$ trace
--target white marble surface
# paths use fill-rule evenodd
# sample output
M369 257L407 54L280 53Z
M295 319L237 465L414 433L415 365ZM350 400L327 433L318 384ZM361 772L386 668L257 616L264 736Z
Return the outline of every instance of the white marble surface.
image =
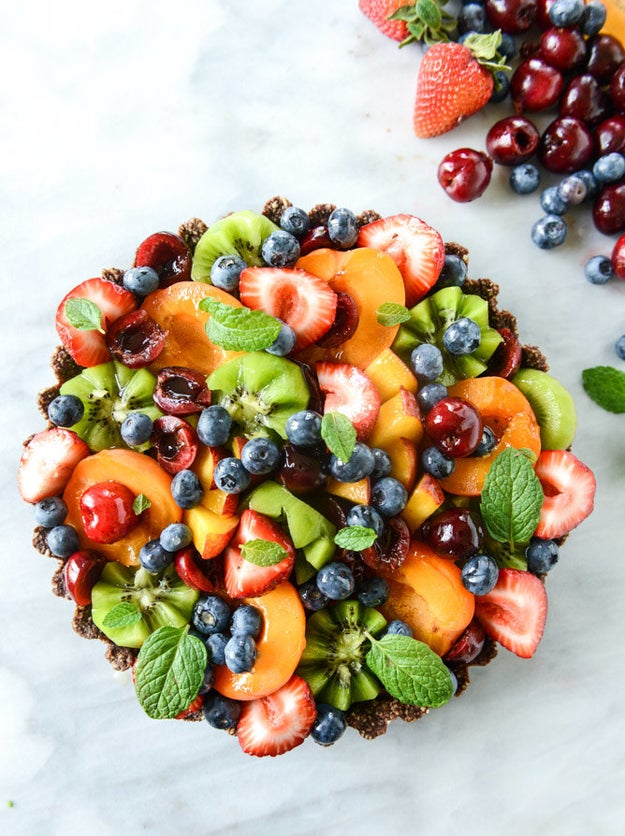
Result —
M611 248L611 242L592 232L588 214L574 213L569 243L559 252L540 252L529 242L529 224L538 214L538 197L511 198L504 171L497 171L487 195L469 207L451 203L435 182L436 165L444 153L463 144L480 148L491 116L477 116L450 135L418 142L410 129L418 46L400 51L359 13L356 0L328 3L225 0L110 0L106 3L21 0L0 12L0 130L2 407L0 443L3 484L0 628L0 832L22 836L91 834L324 833L523 834L616 834L625 813L624 519L625 423L594 406L581 391L580 372L587 365L618 362L611 346L625 330L624 284L593 288L582 277L587 255ZM598 475L595 515L573 534L549 582L550 610L545 638L532 661L522 661L502 650L496 663L476 673L467 695L414 725L393 724L387 736L368 744L351 731L329 751L308 743L282 759L261 761L241 755L235 742L203 725L149 721L136 703L127 676L112 675L100 644L80 640L70 629L72 606L48 593L52 564L31 550L31 509L19 501L14 479L21 439L43 426L34 404L36 391L52 382L46 359L55 344L53 313L66 289L109 265L129 266L137 243L156 229L171 228L194 214L211 221L233 208L257 208L278 192L305 208L325 199L360 210L415 212L472 250L471 276L488 275L502 284L502 302L519 316L523 341L542 345L556 374L576 397L580 423L575 451Z

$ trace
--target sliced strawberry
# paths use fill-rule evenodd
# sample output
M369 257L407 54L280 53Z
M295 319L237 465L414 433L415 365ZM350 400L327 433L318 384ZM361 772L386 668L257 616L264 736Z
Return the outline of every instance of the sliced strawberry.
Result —
M122 287L102 278L92 278L83 282L71 290L62 300L58 307L56 315L56 329L61 342L79 366L90 367L108 361L110 354L105 342L105 335L97 330L81 330L71 325L65 314L65 304L70 299L86 299L94 303L102 313L101 329L106 331L109 324L137 307L137 300L131 292Z
M320 389L325 396L324 413L339 412L349 419L355 428L359 440L364 440L371 432L376 422L380 408L380 395L373 381L360 369L350 364L329 362L316 363L316 370Z
M295 552L292 542L279 525L265 515L247 508L241 516L238 527L224 554L225 587L230 597L237 599L262 595L272 589L289 576L295 562ZM284 548L287 554L280 562L267 566L259 566L243 557L240 546L254 540L265 540L277 543Z
M357 245L361 247L370 247L387 253L395 262L403 277L406 291L406 306L411 307L417 303L437 281L443 266L445 257L444 245L441 236L438 232L416 216L405 214L399 214L378 220L364 226L360 230Z
M538 526L534 535L544 539L552 539L562 537L582 522L593 511L596 482L593 472L571 453L565 450L542 450L536 463L535 470L541 482L545 495Z
M259 757L280 755L300 745L309 734L316 717L316 704L308 682L294 674L289 681L279 689L268 696L244 702L237 728L237 734L240 746L245 753Z
M62 493L77 463L91 453L88 445L71 430L55 427L36 434L25 447L21 456L18 472L18 485L21 496L26 502L35 503L47 497L56 496Z
M528 572L514 569L501 569L497 583L489 593L483 596L475 596L475 614L488 636L519 657L528 658L533 655L542 637L547 614L548 604L545 588L540 579Z
M259 309L287 323L296 333L295 352L302 350L315 342L327 332L334 323L337 305L337 296L326 281L300 269L288 268L251 267L242 271L239 287L241 302L251 309Z

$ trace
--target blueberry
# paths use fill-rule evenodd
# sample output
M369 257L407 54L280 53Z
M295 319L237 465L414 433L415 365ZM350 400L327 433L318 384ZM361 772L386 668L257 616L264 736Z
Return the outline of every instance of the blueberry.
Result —
M470 354L478 348L481 342L481 330L479 325L473 320L467 317L461 317L449 325L445 330L443 334L443 343L447 351L455 356L462 356Z
M558 560L559 554L559 548L555 541L536 538L532 538L525 551L525 555L529 571L535 574L541 574L549 572Z
M206 646L209 651L209 658L212 662L213 665L221 665L225 664L224 649L230 637L222 632L217 632L205 637L205 642Z
M188 525L181 523L172 523L162 530L159 540L161 547L170 552L175 552L189 545L192 541L192 531Z
M203 708L204 718L211 727L221 730L231 730L235 729L238 722L241 711L241 706L239 702L222 696L217 692L213 691L206 697Z
M507 33L501 33L501 41L497 51L509 63L511 59L515 57L516 53L516 42L513 36Z
M349 511L346 518L346 524L349 526L363 526L374 530L378 538L383 534L385 527L385 523L379 512L373 507L366 505L355 505Z
M275 341L265 350L269 353L276 356L286 356L293 350L297 337L295 331L287 323L282 323L280 331Z
M283 230L279 230L272 233L263 241L261 249L262 258L268 266L281 268L286 267L292 267L298 259L300 254L300 246L296 237L288 232Z
M204 444L208 446L221 446L225 444L229 437L232 425L232 418L226 409L219 405L212 405L203 410L200 414L198 421L196 430L199 440Z
M567 235L567 225L564 219L557 215L550 214L544 216L537 221L532 228L531 235L532 240L540 249L551 249L559 246L563 244Z
M253 668L257 655L256 644L252 635L236 633L228 641L224 649L224 653L225 663L229 670L236 674L248 672Z
M155 270L148 266L132 267L124 273L122 281L124 288L139 296L146 296L158 289L160 281L159 276Z
M493 74L494 83L492 92L488 102L493 103L499 103L504 101L508 96L510 92L510 79L508 74L503 70L495 70Z
M413 637L413 632L410 626L402 620L396 619L388 623L385 630L385 634Z
M146 413L138 412L131 412L124 420L121 425L120 430L121 437L128 446L133 447L139 446L145 443L150 439L153 429L153 421Z
M413 371L418 380L428 382L433 381L443 373L443 359L441 351L435 345L428 343L422 343L411 352L410 363Z
M455 673L449 668L447 668L451 680L452 686L452 696L456 694L458 687L458 680Z
M260 633L262 626L262 614L255 606L244 604L238 607L233 613L230 626L232 634L245 634L257 638Z
M607 13L605 5L597 0L588 0L584 8L582 16L580 20L580 26L582 33L588 37L591 37L598 34L603 27L606 21Z
M467 590L475 595L484 595L491 591L497 582L499 571L497 564L494 559L487 555L483 554L477 554L468 559L462 569L462 580L463 584Z
M199 505L204 492L200 481L198 477L193 471L186 469L175 474L172 480L170 488L173 499L180 508L189 509Z
M420 387L417 393L417 401L422 414L426 414L437 403L448 394L446 387L440 383L432 382Z
M349 209L343 208L336 208L331 213L327 222L327 228L330 239L336 246L343 249L347 249L351 247L355 244L358 237L358 225L356 217Z
M383 578L375 576L363 580L358 591L357 598L364 606L373 607L377 607L383 605L388 599L390 592L390 587L387 581Z
M614 274L610 257L599 255L590 257L585 266L585 275L587 280L594 284L604 284L613 278Z
M620 359L625 360L625 334L618 338L615 344L615 349L616 353Z
M159 539L154 539L149 541L140 549L139 560L142 567L152 574L156 574L166 568L171 563L174 558L174 553L164 548L161 544Z
M67 506L62 498L58 496L44 498L35 504L34 509L34 518L36 525L40 525L46 528L53 528L63 523L67 514Z
M462 6L458 16L458 24L460 29L463 33L470 32L474 32L482 34L487 31L487 21L485 9L483 5L475 2L470 2Z
M591 171L584 169L582 169L574 173L578 176L583 179L586 185L587 193L587 199L590 199L594 197L598 194L600 188L599 184Z
M372 473L375 464L375 460L372 452L366 445L361 442L356 442L351 456L348 462L344 462L332 454L330 461L330 472L333 477L339 481L349 483L359 481Z
M580 205L587 197L588 190L585 179L578 174L574 173L562 179L558 187L558 192L560 196L568 205L573 206Z
M455 468L455 463L453 459L446 456L436 447L427 447L422 451L420 459L423 470L436 478L440 479L450 475Z
M538 189L540 182L540 174L538 168L534 164L528 163L522 163L512 168L509 179L510 186L515 193L522 195L532 193Z
M80 546L77 532L72 526L64 524L60 524L49 529L46 536L46 542L48 547L53 555L60 558L67 558L75 552L79 550Z
M310 220L308 214L303 210L294 206L289 206L283 212L280 218L280 226L282 229L298 238L302 238L311 228Z
M304 447L315 445L321 439L321 428L322 418L320 414L312 410L303 410L290 415L286 422L285 429L288 440L294 445Z
M307 581L298 588L298 593L303 606L309 611L314 612L324 608L328 603L328 599L319 589L314 581Z
M62 427L71 427L78 423L82 418L84 414L84 406L81 400L74 395L59 395L50 402L47 409L49 419L54 425Z
M555 0L548 13L550 19L554 26L566 28L574 26L582 17L584 9L584 0Z
M485 426L479 443L472 455L476 457L484 456L490 453L495 448L497 441L495 434L489 427Z
M198 692L200 695L204 695L208 693L212 689L214 682L215 678L215 674L214 667L209 660L206 667L203 682Z
M249 486L250 480L250 474L245 468L242 462L236 457L227 457L218 461L214 470L214 479L216 487L225 492L231 494L237 494L242 492Z
M374 458L374 468L370 475L372 478L377 479L381 478L390 474L392 466L391 458L387 452L380 448L370 448Z
M541 207L548 215L562 215L566 213L570 207L560 193L557 186L551 186L543 190L541 197Z
M345 564L337 561L333 561L320 569L316 577L316 583L318 588L321 593L331 600L343 600L349 597L353 593L355 586L355 581L354 576L350 568Z
M252 474L259 475L265 475L276 469L280 463L281 459L281 452L277 445L268 438L258 437L249 440L244 446L241 453L241 462L247 471Z
M347 725L344 713L343 711L329 704L323 703L317 704L317 715L310 732L311 738L318 744L322 746L328 746L336 743L345 731Z
M210 274L211 283L215 286L230 293L234 293L238 291L241 272L247 267L246 263L240 256L234 255L224 255L217 258L213 263L211 267Z
M443 267L436 283L436 289L453 286L462 286L466 280L468 271L467 265L462 257L448 252L445 257Z
M389 476L378 480L374 485L371 494L371 503L380 513L386 517L394 517L401 513L405 506L408 498L406 489L401 482L394 478Z
M200 598L195 605L192 615L192 623L201 635L208 636L215 633L222 633L228 629L231 615L229 606L224 599L216 595L209 595Z
M599 183L608 183L615 182L622 179L625 175L625 158L621 153L615 152L611 152L598 158L593 167L592 172L594 176Z

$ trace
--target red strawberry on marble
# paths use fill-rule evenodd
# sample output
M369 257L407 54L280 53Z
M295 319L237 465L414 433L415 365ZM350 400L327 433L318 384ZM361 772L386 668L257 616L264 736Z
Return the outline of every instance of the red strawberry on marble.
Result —
M391 16L401 7L408 5L408 0L359 0L359 8L374 24L382 33L396 41L402 41L407 37L409 33L405 22L401 20L390 20Z
M421 40L429 44L448 39L449 34L456 28L456 18L448 13L442 8L447 0L431 0L427 3L418 3L413 0L359 0L359 8L375 25L382 33L396 41L400 41L402 46L414 40Z

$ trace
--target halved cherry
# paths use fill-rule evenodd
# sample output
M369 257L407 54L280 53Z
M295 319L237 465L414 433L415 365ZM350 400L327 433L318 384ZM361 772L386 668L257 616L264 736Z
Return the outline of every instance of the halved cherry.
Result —
M159 277L161 288L167 287L176 282L190 280L191 276L192 254L183 239L170 232L159 232L150 236L141 243L137 249L134 267L148 266L155 270Z
M182 470L187 469L193 464L198 450L198 440L196 432L190 424L178 416L166 415L157 419L154 423L152 442L157 454L158 462L164 470L171 474L175 474Z
M317 249L324 248L333 248L333 244L328 232L327 226L323 225L312 228L300 241L300 255L303 256Z
M68 593L78 606L87 606L91 604L91 593L95 584L99 579L106 561L95 552L87 550L79 550L71 555L65 563L63 569L66 588Z
M489 373L495 375L508 379L514 376L519 370L522 359L522 350L520 342L517 336L507 327L497 329L502 337L502 342L498 345L489 362Z
M473 619L462 634L456 641L444 657L445 662L460 662L469 663L477 657L483 648L486 637L484 630L477 619Z
M391 572L395 571L406 559L410 546L410 531L407 525L401 517L394 517L386 520L386 530L375 542L372 546L361 552L362 559L368 566L376 571Z
M188 586L204 593L215 593L217 586L208 576L207 572L215 567L217 561L203 561L196 550L192 545L177 552L174 561L175 571L183 582Z
M358 326L359 320L359 314L357 306L353 299L349 294L336 291L337 305L334 322L327 333L317 340L317 346L324 348L335 348L341 345L353 336Z
M166 334L144 309L139 309L117 319L109 328L106 335L106 343L109 350L114 357L124 365L130 368L143 368L157 358L165 346Z
M160 409L171 415L183 416L200 412L211 403L211 393L206 384L206 377L196 370L181 366L170 366L161 369L157 376L157 381L153 393L153 399Z
M135 496L127 486L119 482L110 480L96 483L87 488L81 496L79 504L83 529L87 537L94 542L101 544L109 544L117 542L128 534L137 524L139 519L133 508Z

